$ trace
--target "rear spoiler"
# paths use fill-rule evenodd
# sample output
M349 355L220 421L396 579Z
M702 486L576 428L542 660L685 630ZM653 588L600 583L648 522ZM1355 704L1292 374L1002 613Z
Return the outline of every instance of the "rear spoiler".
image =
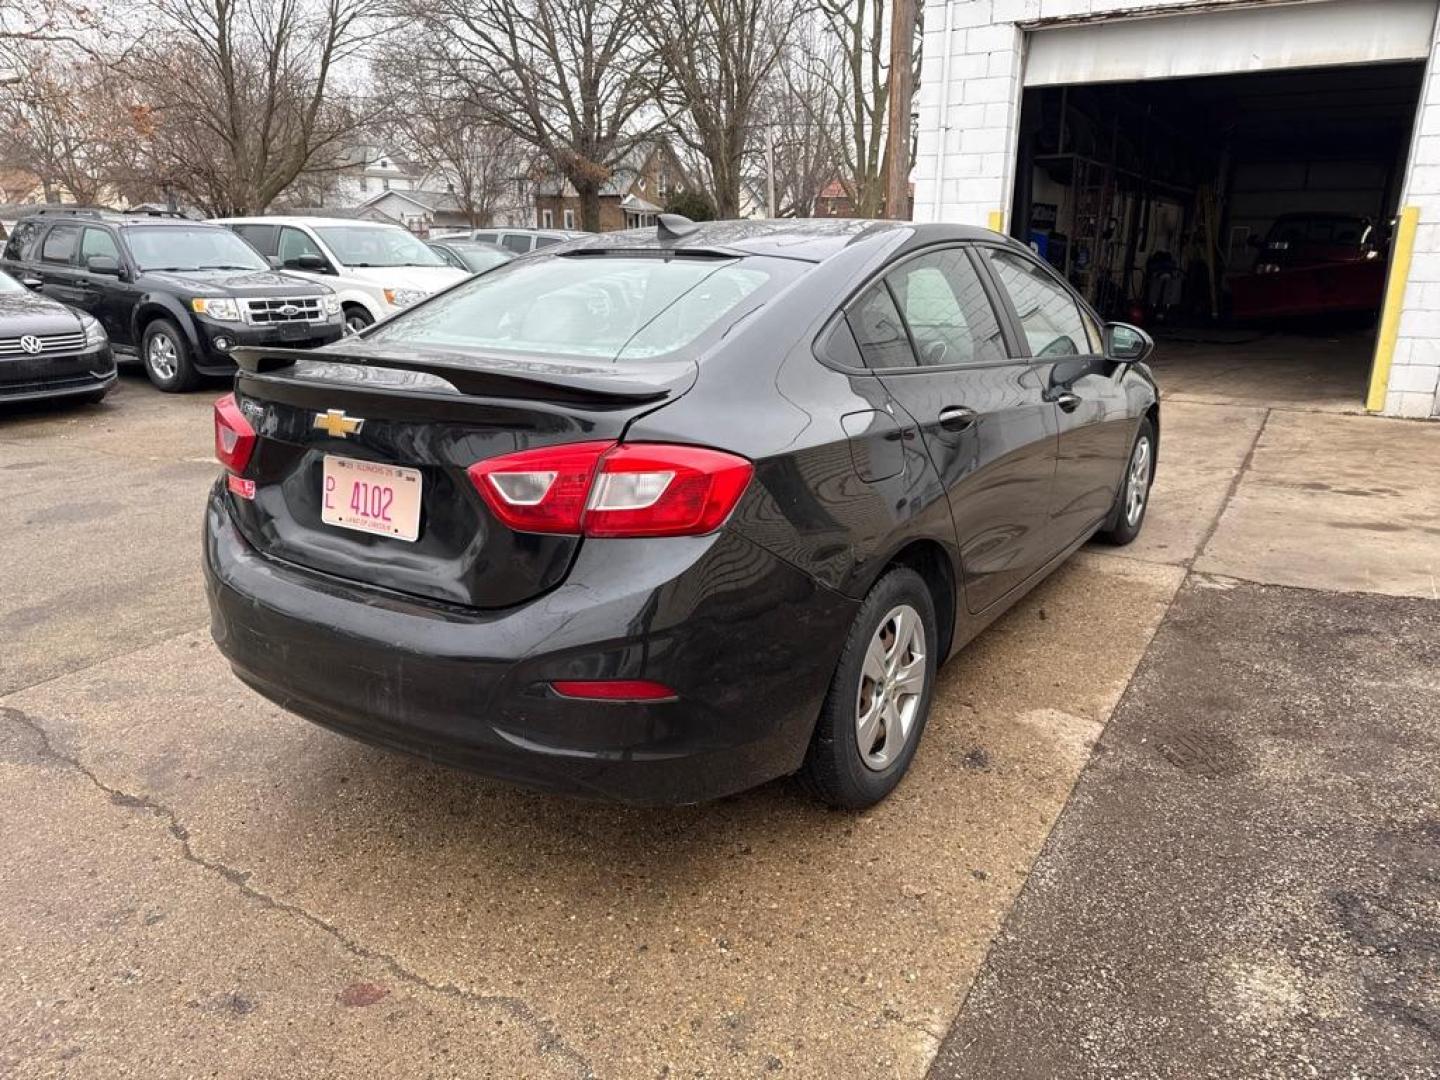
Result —
M686 392L697 377L694 361L659 361L639 363L592 363L532 361L431 351L335 348L317 350L259 346L235 347L231 354L243 371L259 375L280 372L302 361L417 372L437 376L466 396L513 398L568 403L643 403L659 401Z

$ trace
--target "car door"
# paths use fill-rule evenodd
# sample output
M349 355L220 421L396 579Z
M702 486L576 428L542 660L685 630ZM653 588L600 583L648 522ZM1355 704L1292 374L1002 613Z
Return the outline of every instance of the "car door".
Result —
M852 305L847 315L867 363L875 368L890 394L918 425L926 449L946 489L959 547L966 604L972 613L985 610L1041 567L1046 553L1044 533L1055 460L1054 407L1044 399L1046 364L1018 357L989 292L990 286L965 246L950 246L925 251L901 261Z
M97 226L85 226L82 232L77 260L77 278L80 296L76 306L80 307L101 323L113 343L130 344L129 315L138 292L119 275L94 273L89 270L89 259L93 256L110 257L122 271L126 264L115 237L108 229Z
M75 262L82 226L69 222L62 222L52 226L42 239L39 252L38 275L43 284L40 291L55 300L74 306L81 306L83 294Z
M1097 319L1074 293L1049 267L1015 249L981 248L1021 333L1021 344L1034 358L1049 361L1046 397L1056 404L1058 429L1057 460L1050 502L1051 550L1059 551L1086 535L1102 522L1111 508L1128 457L1136 423L1121 381L1123 366L1103 356L1103 334Z

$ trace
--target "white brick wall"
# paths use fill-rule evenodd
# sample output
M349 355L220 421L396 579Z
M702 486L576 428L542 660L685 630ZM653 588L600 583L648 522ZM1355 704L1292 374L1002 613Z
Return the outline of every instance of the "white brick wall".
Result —
M915 186L917 220L958 222L986 226L997 210L1008 219L1013 191L1024 35L1018 24L1155 10L1162 7L1211 9L1221 4L1253 4L1256 0L950 0L948 80L946 58L946 12L942 1L927 8ZM1401 203L1419 207L1421 218L1385 407L1387 414L1411 417L1440 416L1440 79L1432 54L1417 124L1417 140Z

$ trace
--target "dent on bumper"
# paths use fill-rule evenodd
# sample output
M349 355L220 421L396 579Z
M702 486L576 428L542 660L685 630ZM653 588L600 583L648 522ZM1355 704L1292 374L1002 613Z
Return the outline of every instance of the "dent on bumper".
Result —
M373 590L269 559L250 548L232 524L218 485L206 514L206 575L214 638L240 678L285 708L351 736L532 787L645 803L681 803L722 796L791 772L800 764L855 605L754 545L725 531L710 537L585 542L564 585L521 606L496 612L445 608ZM551 679L650 678L674 687L680 700L666 703L592 703L559 698L545 686Z

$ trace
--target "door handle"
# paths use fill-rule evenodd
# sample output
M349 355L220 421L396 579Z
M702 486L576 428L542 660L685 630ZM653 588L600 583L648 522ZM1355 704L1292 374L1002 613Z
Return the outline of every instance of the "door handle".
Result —
M978 418L978 414L971 408L960 406L951 406L942 409L939 414L939 424L942 429L952 432L961 432L971 427Z
M1082 398L1078 395L1069 391L1065 391L1054 396L1053 401L1061 410L1067 413L1074 412L1082 402Z

